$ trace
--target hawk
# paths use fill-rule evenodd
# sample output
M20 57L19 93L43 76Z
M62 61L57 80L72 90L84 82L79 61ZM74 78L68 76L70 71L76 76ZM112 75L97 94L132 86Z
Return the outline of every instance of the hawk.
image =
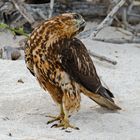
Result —
M75 111L78 111L80 107L81 93L87 96L101 106L113 110L117 110L122 109L114 103L113 97L114 97L112 93L102 85L95 68L93 63L84 44L78 39L75 36L83 30L86 24L85 20L83 19L81 15L74 13L65 13L58 16L49 19L37 26L31 34L26 44L25 53L25 59L26 65L29 70L36 78L40 85L44 90L49 92L54 101L60 106L60 115L56 117L50 116L54 118L47 123L51 123L58 120L60 122L54 126L59 127L68 128L68 127L77 129L78 128L70 124L69 119L69 114Z

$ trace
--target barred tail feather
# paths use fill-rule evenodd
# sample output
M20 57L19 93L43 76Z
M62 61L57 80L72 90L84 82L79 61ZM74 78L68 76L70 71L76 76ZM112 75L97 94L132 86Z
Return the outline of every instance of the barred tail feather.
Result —
M82 90L83 94L87 96L101 106L107 108L111 110L121 110L121 108L117 105L113 102L115 101L108 95L112 95L112 97L114 97L112 93L109 91L109 93L106 92L109 90L105 90L105 93L106 94L102 93L96 93L96 94L88 90L83 87L81 87L81 92ZM104 90L100 90L99 92L104 91Z

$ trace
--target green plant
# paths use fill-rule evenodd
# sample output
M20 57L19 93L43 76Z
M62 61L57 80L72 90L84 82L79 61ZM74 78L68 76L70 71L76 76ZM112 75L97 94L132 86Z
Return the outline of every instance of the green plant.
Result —
M14 35L17 33L21 35L23 35L27 37L29 37L29 35L22 29L24 28L18 28L18 29L10 27L10 26L4 23L0 23L0 28L3 29L7 29L11 31Z

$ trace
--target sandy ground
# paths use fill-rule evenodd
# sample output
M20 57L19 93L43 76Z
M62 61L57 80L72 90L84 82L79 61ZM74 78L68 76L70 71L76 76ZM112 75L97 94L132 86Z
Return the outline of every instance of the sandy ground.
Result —
M81 129L79 130L74 130L68 129L72 132L68 133L58 128L49 128L52 126L45 123L50 119L45 116L51 114L58 114L59 110L49 95L42 90L36 80L29 72L26 68L23 60L16 61L4 60L0 60L0 140L101 140L120 140L124 139L129 140L140 140L140 44L123 44L121 45L111 44L93 41L86 39L83 40L87 48L99 54L106 56L115 60L118 62L117 65L113 66L110 64L94 59L94 62L97 69L99 75L102 79L109 87L114 94L115 95L117 104L123 108L123 110L116 112L112 112L98 106L92 101L86 97L82 96L81 108L79 112L72 115L70 121ZM11 38L8 40L5 39L5 44L10 43ZM0 46L4 40L1 36L1 41ZM19 79L22 79L23 83L18 82Z

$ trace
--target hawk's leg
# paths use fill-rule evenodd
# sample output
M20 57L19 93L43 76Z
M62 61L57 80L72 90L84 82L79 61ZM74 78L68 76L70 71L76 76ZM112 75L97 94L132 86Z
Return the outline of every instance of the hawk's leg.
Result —
M64 115L62 119L61 117L60 123L56 124L55 124L51 127L62 127L62 129L72 128L78 130L79 130L79 128L74 126L70 124L69 120L68 116L69 118L68 113L68 111L62 108L64 113Z
M64 113L62 105L60 105L60 115L57 116L47 115L47 117L53 118L47 122L47 124L54 123L52 122L58 121L62 121L62 120L64 117Z

